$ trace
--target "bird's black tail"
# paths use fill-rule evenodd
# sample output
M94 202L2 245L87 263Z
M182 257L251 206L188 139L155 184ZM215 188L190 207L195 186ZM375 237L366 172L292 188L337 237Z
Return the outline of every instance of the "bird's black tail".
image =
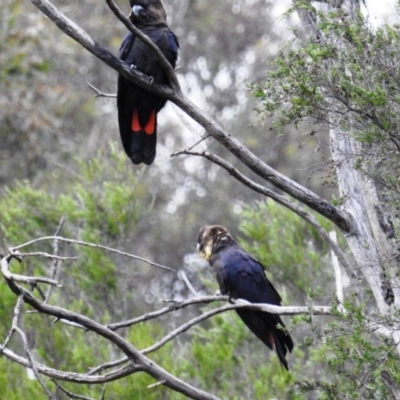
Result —
M151 111L146 123L141 123L137 109L134 109L131 117L128 121L120 120L120 129L121 137L125 151L135 165L143 163L149 165L153 163L156 155L157 133L157 114L155 110Z
M236 310L239 316L252 332L268 347L276 352L282 367L289 371L287 362L285 357L288 351L291 352L293 348L293 341L288 333L277 326L278 324L284 327L283 323L278 315L261 312L245 310Z
M293 347L293 342L289 334L281 329L276 328L273 330L271 330L270 336L273 347L279 359L281 366L287 370L289 370L287 362L285 357L287 353L287 350L292 351Z

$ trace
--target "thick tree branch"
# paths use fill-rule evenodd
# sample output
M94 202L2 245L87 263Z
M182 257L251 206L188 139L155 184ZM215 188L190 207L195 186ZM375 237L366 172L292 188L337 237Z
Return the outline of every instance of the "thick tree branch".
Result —
M114 381L130 375L141 370L138 367L132 364L127 365L127 366L115 371L113 371L103 375L98 375L80 374L75 372L63 371L57 370L46 366L37 362L34 362L38 372L50 378L70 382L81 384L102 384ZM29 360L17 354L6 347L3 352L4 356L24 367L31 368Z
M159 95L173 102L202 126L212 136L251 170L264 179L332 221L345 233L353 232L353 221L351 216L345 212L340 210L313 192L275 170L262 161L251 152L238 140L223 130L220 126L182 94L164 85L153 84L151 79L138 71L132 69L125 63L114 56L98 43L93 40L88 34L61 13L47 0L32 0L33 4L52 20L63 32L79 43L91 53L131 81L143 88Z

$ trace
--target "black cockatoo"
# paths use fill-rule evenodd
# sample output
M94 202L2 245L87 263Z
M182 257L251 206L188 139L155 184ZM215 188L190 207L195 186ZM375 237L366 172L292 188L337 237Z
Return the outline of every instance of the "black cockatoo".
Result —
M243 249L238 244L223 226L214 225L204 227L199 231L197 247L199 254L209 262L216 276L221 293L235 299L239 298L244 299L252 303L266 303L276 305L281 305L281 297L267 278L263 266ZM236 309L237 313L250 330L268 347L275 350L282 366L288 371L288 365L285 358L287 351L291 352L293 348L293 341L287 332L277 327L278 324L285 327L279 315L245 309Z
M119 126L122 143L125 151L135 165L142 163L149 165L153 162L156 154L157 130L157 114L165 104L166 100L145 90L119 75L117 99ZM175 67L179 45L176 36L167 26L165 9L161 0L129 0L132 10L129 16L132 23L152 40L160 49L168 61ZM151 77L157 83L165 84L169 83L166 73L158 61L153 51L131 32L124 38L120 48L120 58L134 68Z

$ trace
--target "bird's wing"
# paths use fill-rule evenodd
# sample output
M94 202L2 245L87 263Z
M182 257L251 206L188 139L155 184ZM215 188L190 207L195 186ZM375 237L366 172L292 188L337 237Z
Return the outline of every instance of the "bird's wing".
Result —
M124 38L121 44L119 51L119 57L120 59L125 61L130 52L136 37L132 32L128 32Z
M168 60L174 67L175 65L178 53L179 45L179 44L178 40L176 36L172 31L168 29L168 40L170 49L174 56L174 58L173 60L169 59Z
M244 299L254 303L265 303L277 305L281 305L281 298L272 284L267 278L265 274L264 267L244 250L238 246L226 249L221 256L221 260L224 267L222 271L227 291L232 297Z

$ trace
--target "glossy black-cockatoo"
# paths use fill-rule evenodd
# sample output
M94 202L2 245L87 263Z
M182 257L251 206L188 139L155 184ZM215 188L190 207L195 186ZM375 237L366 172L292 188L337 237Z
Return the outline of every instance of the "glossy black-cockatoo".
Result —
M223 226L214 225L204 227L199 231L197 247L199 254L209 262L216 276L220 289L221 294L227 295L231 298L236 299L240 298L253 303L266 303L274 305L281 305L281 297L266 276L262 265L242 248L238 244ZM293 348L293 342L289 334L277 326L285 327L279 315L245 309L238 309L235 311L252 332L269 348L275 350L282 366L288 371L288 365L285 358L287 351L291 352Z
M125 151L135 165L142 163L149 165L153 162L156 154L157 132L157 114L165 104L166 100L141 88L120 75L118 79L118 86L117 99L119 126L122 143ZM152 40L156 44L173 67L176 63L179 44L175 35L169 28L166 21L166 12L161 0L129 0L132 10L129 16L132 23ZM170 84L167 76L152 50L131 32L124 38L120 48L120 58L134 68L151 77L155 83Z

